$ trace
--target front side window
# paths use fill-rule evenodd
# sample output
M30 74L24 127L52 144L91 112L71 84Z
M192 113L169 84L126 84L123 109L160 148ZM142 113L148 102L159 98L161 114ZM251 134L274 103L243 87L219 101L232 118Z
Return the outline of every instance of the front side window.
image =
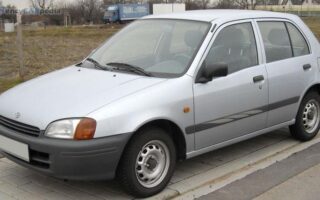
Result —
M249 67L258 65L258 58L256 42L253 29L251 24L249 21L248 23L244 23L232 25L228 26L220 31L213 44L209 52L205 61L207 65L208 64L214 65L215 64L223 63L228 65L228 73L230 74Z
M310 53L308 45L305 39L301 33L295 26L290 23L286 23L290 37L292 45L293 51L295 57L300 56L306 55Z
M145 20L139 20L132 23L126 27L114 36L93 53L90 57L98 62L102 65L108 65L108 63L120 63L138 67L151 74L154 76L163 77L176 77L186 72L199 48L211 25L210 23L205 22L182 20L172 20L149 19Z
M267 63L268 63L289 58L293 57L292 49L291 48L290 39L284 22L258 22L258 23L264 44L265 51Z

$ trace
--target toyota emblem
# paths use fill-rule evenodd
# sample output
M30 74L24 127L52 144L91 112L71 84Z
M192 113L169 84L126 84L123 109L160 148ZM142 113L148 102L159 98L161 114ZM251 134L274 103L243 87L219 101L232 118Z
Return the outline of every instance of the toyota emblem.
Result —
M17 119L21 117L21 113L20 112L16 112L18 113L15 113L15 118L17 118Z

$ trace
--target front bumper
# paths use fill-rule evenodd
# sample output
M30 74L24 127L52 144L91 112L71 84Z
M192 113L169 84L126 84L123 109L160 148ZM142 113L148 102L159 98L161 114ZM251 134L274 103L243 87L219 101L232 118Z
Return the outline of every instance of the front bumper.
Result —
M28 145L29 151L30 162L26 162L12 155L5 152L2 152L7 158L21 165L47 174L59 178L77 180L86 180L113 179L115 176L116 169L122 154L124 148L131 135L130 133L83 141L65 140L48 138L43 136L43 133L38 137L30 136L18 133L4 127L0 126L0 134L14 140Z

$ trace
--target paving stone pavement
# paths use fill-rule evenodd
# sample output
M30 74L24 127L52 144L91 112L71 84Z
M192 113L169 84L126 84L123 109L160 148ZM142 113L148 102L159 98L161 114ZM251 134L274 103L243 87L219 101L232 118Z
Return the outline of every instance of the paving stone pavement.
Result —
M114 200L127 199L132 199L134 198L124 193L119 184L115 181L65 181L50 177L44 175L20 166L12 162L5 158L0 158L0 199L7 200L15 199L24 200L69 200L73 199L82 200L95 200L110 199ZM242 157L269 146L280 142L290 137L289 133L287 129L281 129L276 131L221 149L178 163L175 172L170 184L177 183L185 179L217 167Z

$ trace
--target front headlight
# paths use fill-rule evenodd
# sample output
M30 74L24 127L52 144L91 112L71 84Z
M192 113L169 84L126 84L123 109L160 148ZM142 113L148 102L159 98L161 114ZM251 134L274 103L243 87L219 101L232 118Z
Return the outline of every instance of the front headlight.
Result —
M47 127L45 134L45 136L54 138L67 139L83 140L92 139L94 135L96 127L96 122L94 119L88 118L81 118L79 119L66 119L53 122Z

